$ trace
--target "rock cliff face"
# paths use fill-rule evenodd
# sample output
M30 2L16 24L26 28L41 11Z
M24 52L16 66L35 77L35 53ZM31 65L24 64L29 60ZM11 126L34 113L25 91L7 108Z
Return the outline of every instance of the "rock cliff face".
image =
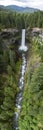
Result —
M13 57L11 55L13 55L14 52L14 58L13 56L15 62L19 61L20 55L18 49L19 51L20 38L20 34L18 33L21 33L17 30L13 29L5 29L1 31L0 34L0 58L1 64L0 68L1 68L0 71L1 74L3 72L2 68L3 68L4 61L5 62L3 58L1 58L2 52L4 57L7 55L9 55L8 57L11 59L9 60L13 59L9 57ZM6 60L7 60L7 59L6 58ZM11 62L12 62L12 61L11 60ZM7 63L6 62L6 64L7 64ZM4 64L4 66L5 66L5 65ZM3 67L1 67L1 66L2 66Z
M20 37L19 33L20 33L18 30L14 29L5 29L1 31L0 34L0 40L2 43L3 49L11 49L12 51L12 49L17 52L18 50L19 45L20 41Z
M19 32L19 31L15 29L2 29L1 33L0 34L4 37L10 37L11 35L13 36L17 35L15 34Z

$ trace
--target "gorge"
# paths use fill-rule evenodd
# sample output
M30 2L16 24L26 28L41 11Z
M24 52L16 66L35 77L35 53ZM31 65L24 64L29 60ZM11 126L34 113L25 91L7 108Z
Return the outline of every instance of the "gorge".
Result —
M43 11L40 11L36 12L29 14L31 13L23 13L13 12L8 10L0 9L0 130L43 130ZM22 35L21 33L22 31Z
M14 114L14 123L13 130L18 130L18 123L19 115L21 110L21 106L23 97L23 93L24 83L24 77L26 69L26 63L27 65L26 58L27 46L25 46L25 29L22 29L22 35L21 42L21 46L19 48L20 53L21 51L21 56L22 60L20 72L19 81L18 85L19 89L19 92L16 97L16 102L15 107L16 105L16 110Z

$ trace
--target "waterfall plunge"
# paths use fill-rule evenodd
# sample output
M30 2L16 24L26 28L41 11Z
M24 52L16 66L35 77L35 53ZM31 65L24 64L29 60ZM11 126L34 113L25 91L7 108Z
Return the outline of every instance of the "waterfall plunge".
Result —
M19 116L21 111L22 105L23 96L24 82L24 76L25 74L27 61L26 60L26 53L25 53L27 50L27 46L25 46L25 29L22 29L22 35L21 46L19 48L20 51L24 51L20 54L22 54L22 61L20 73L19 84L18 82L19 91L17 95L16 94L16 99L15 103L16 101L15 105L16 111L15 109L14 117L14 121L13 130L19 130L19 125L18 120L19 122Z
M19 48L20 51L22 51L26 52L28 49L26 45L25 44L25 29L22 29L22 35L21 46Z

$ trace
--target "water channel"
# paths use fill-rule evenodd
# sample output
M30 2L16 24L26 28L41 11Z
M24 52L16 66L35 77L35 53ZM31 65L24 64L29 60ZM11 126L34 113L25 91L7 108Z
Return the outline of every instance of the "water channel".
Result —
M27 65L26 56L27 46L25 46L25 28L24 30L23 28L22 33L21 46L19 47L19 51L22 51L21 55L23 56L21 57L22 59L21 67L20 72L19 84L18 88L19 86L19 92L16 97L16 105L15 103L16 110L14 114L14 123L13 130L18 130L18 120L21 109L23 96L21 95L23 95L24 81L24 77L26 69L26 63Z

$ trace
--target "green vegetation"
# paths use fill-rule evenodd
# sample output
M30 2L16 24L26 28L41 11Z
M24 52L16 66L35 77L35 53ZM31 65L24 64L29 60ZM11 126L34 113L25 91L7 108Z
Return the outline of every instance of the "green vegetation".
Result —
M5 42L4 44L3 39L0 39L0 130L12 130L13 124L13 118L15 110L15 98L18 91L18 86L17 88L18 84L18 80L20 65L20 57L18 57L16 53L18 52L16 52L17 50L17 46L15 51L15 45L7 46L7 43L5 47Z
M38 27L42 28L43 26L43 12L41 11L35 12L30 14L28 13L19 13L7 10L1 9L0 10L0 130L12 130L13 128L13 118L15 110L15 100L17 92L19 91L17 85L18 87L18 79L20 66L21 62L20 59L20 55L18 53L18 41L17 43L18 38L18 34L20 35L18 32L17 37L15 33L14 35L10 32L14 31L12 29L15 29L15 31L19 30L19 32L20 32L22 28L26 28L26 29L34 27ZM30 45L29 56L29 61L26 74L25 77L25 82L23 98L22 106L22 110L20 114L19 123L19 130L43 130L43 42L41 45L39 39L40 38L33 38L33 39ZM12 31L9 32L9 28L11 28ZM6 31L4 30L5 31L2 30L6 28ZM29 36L28 34L27 38ZM32 38L28 39L29 40ZM9 38L10 36L10 40ZM15 42L16 40L16 44ZM20 37L19 38L20 40Z
M35 12L30 14L28 13L22 13L24 14L20 13L19 13L11 11L7 10L9 11L5 10L0 10L0 30L4 28L17 28L15 29L19 28L18 29L26 28L31 27L29 28L34 27L38 27L42 28L43 26L43 12L41 11Z
M30 50L29 52L30 56L28 65L27 70L25 77L25 83L23 97L22 105L22 109L20 114L19 123L19 130L23 130L21 129L26 130L43 130L43 63L42 58L43 54L42 50L43 46L43 42L41 46L39 39L38 38L34 38L32 41Z

